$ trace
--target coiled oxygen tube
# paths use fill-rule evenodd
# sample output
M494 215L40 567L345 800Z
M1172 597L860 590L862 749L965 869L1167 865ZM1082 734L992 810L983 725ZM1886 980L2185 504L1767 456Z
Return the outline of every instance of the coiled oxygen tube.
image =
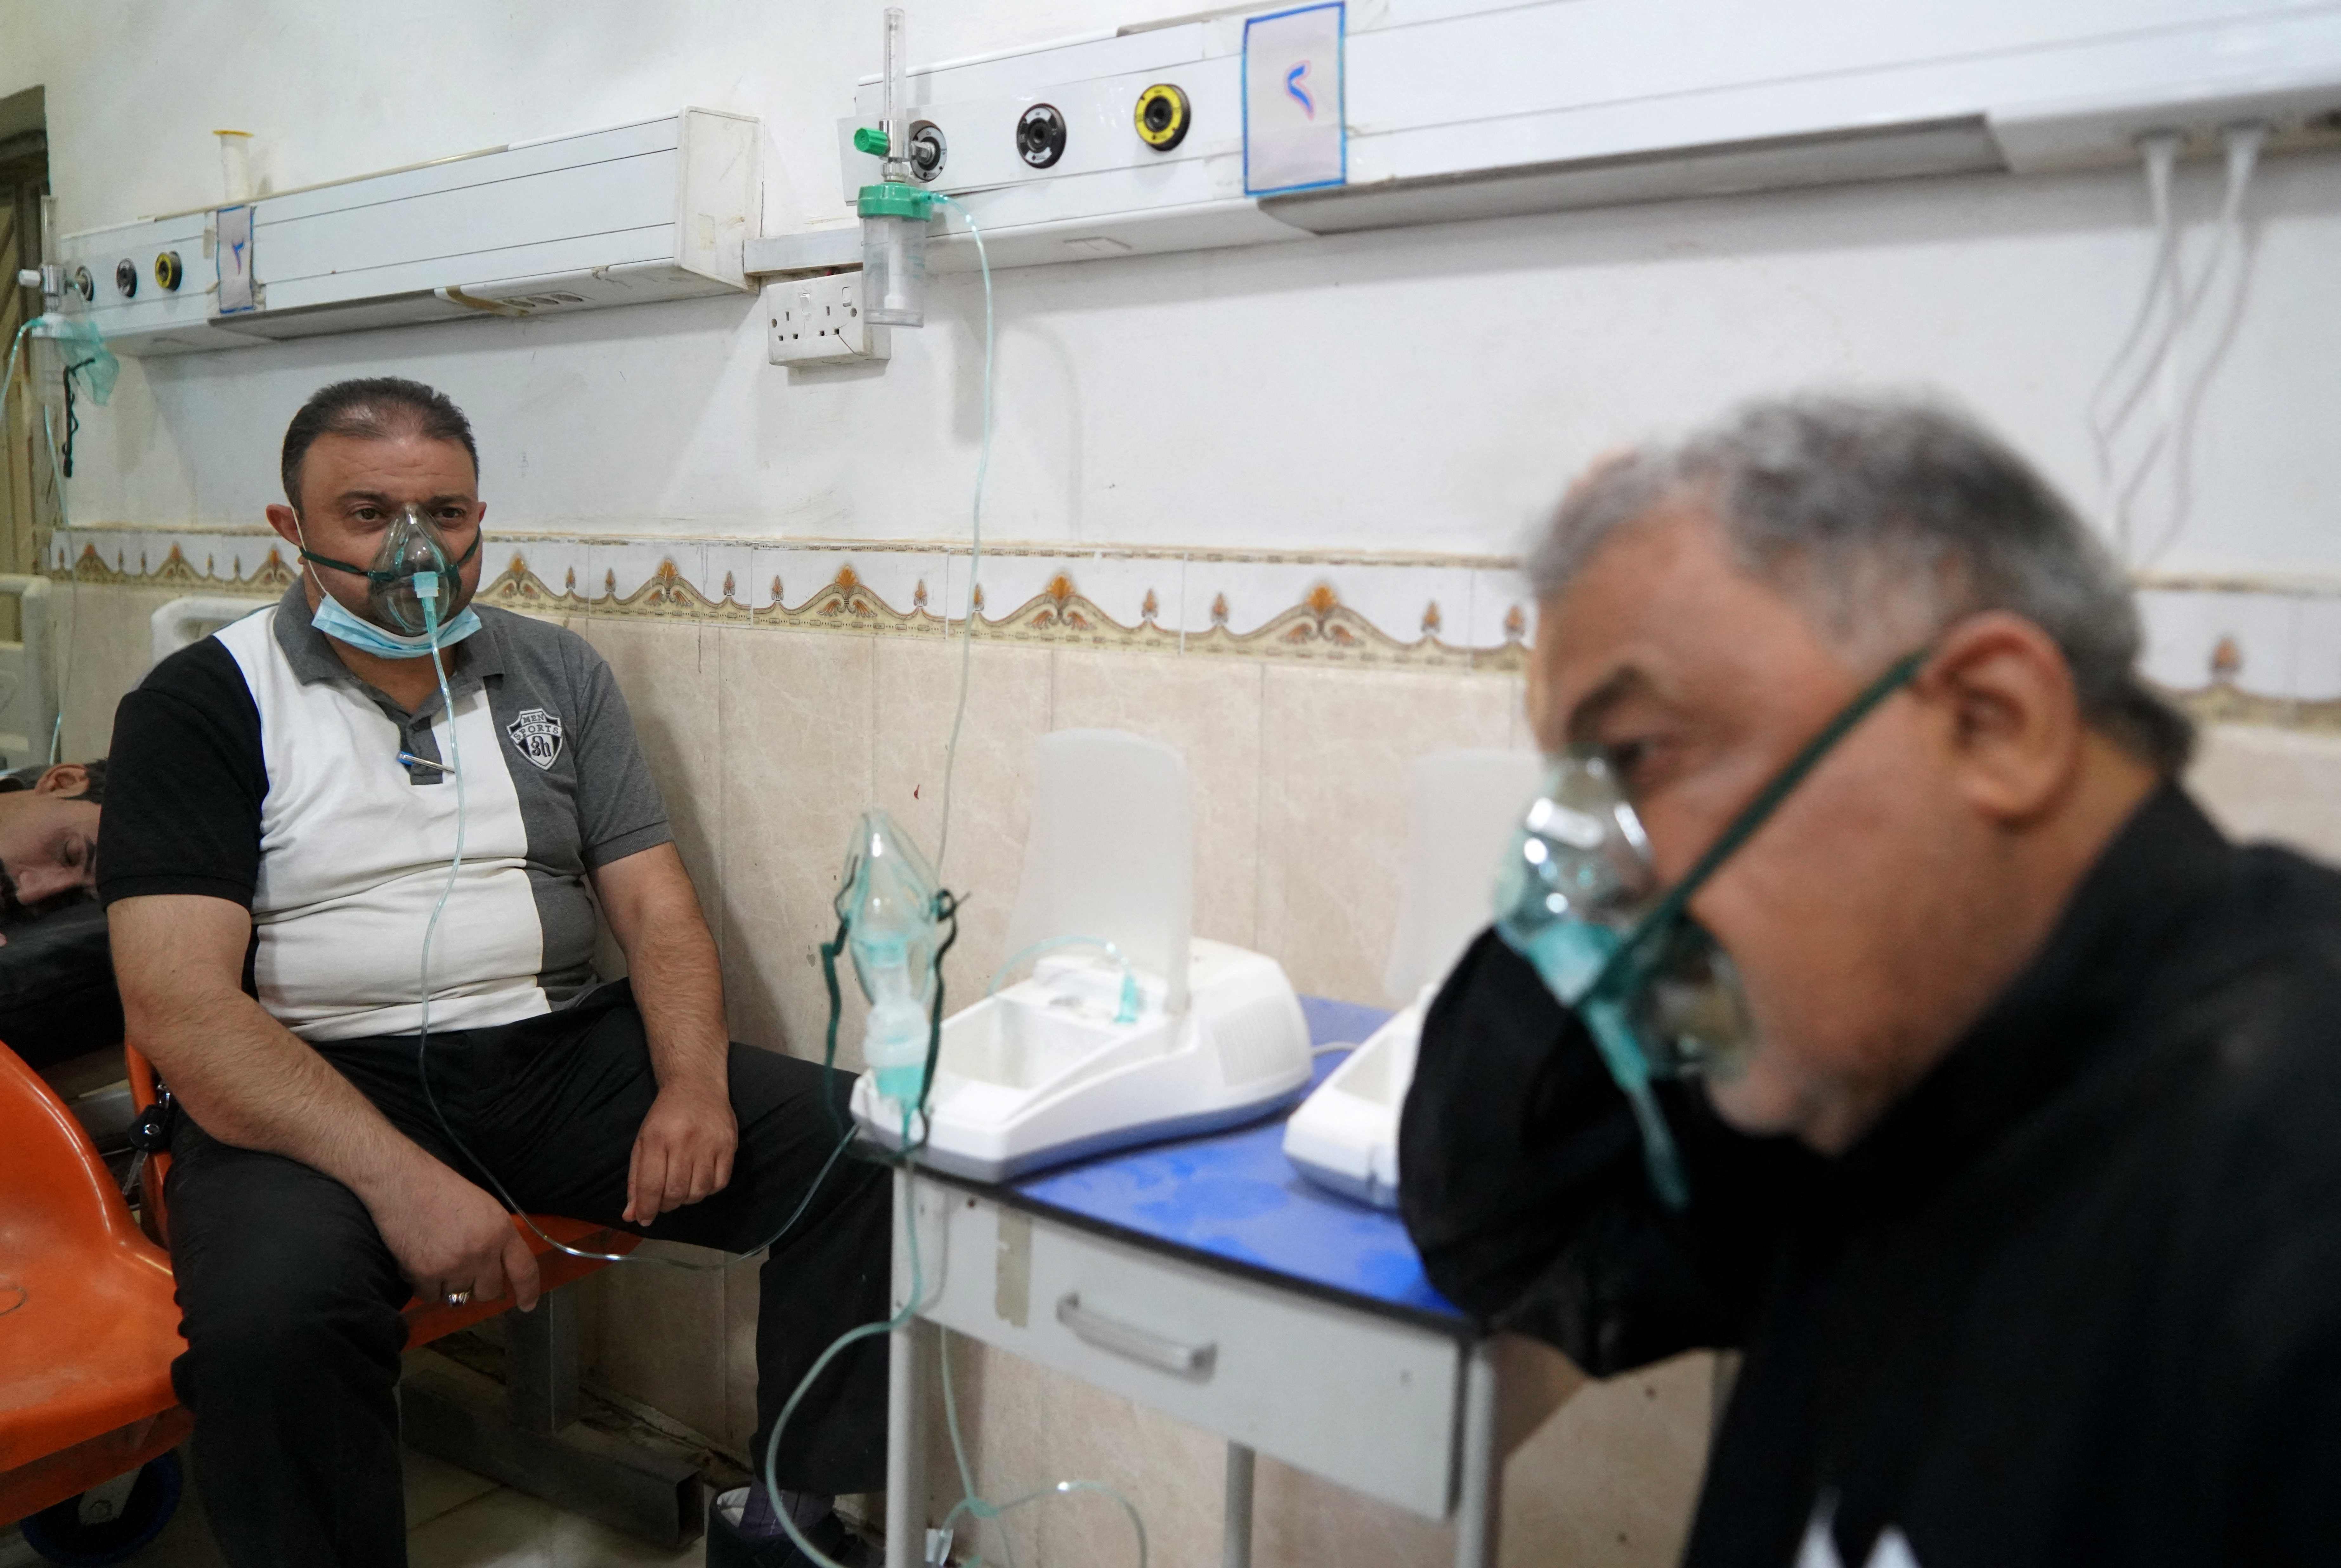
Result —
M797 1205L772 1235L760 1244L722 1262L710 1263L666 1256L599 1253L564 1243L546 1233L513 1198L503 1183L456 1134L432 1088L429 1071L430 1013L433 994L429 973L436 931L461 874L468 820L466 786L460 751L460 731L439 639L442 627L441 603L448 594L440 572L428 570L415 574L412 583L422 609L448 735L448 761L437 768L454 782L457 805L455 844L445 881L426 925L419 964L420 1014L416 1047L417 1081L442 1134L483 1178L503 1207L549 1248L581 1260L612 1263L651 1263L689 1273L722 1273L752 1260L787 1235L807 1209L851 1141L850 1130L840 1137Z

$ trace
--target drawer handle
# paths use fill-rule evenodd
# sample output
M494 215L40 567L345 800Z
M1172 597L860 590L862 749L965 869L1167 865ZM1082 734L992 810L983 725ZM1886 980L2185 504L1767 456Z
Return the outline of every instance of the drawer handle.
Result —
M1058 1322L1087 1343L1153 1367L1198 1381L1207 1381L1212 1373L1216 1353L1216 1343L1186 1344L1081 1306L1079 1293L1069 1293L1059 1301L1054 1313Z

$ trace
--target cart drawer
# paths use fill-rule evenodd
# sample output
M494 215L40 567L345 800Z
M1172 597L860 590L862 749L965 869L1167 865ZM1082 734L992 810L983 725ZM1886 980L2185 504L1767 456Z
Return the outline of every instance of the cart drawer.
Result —
M1053 1223L939 1183L921 1181L917 1192L925 1284L922 1317L1433 1520L1449 1512L1463 1352L1451 1337ZM897 1203L897 1300L906 1293L909 1272Z

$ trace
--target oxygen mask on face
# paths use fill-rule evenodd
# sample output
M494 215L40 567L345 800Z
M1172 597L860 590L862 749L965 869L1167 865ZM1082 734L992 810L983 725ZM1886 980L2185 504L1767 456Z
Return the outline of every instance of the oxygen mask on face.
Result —
M878 1093L906 1113L921 1100L933 1030L937 973L951 904L931 866L907 834L881 809L865 813L857 825L833 903L857 980L871 1004L862 1050Z
M1858 721L1918 673L1930 650L1908 653L1879 674L1814 735L1728 824L1679 883L1660 890L1642 824L1608 764L1595 752L1575 749L1556 761L1545 792L1530 805L1497 883L1495 930L1502 940L1534 967L1556 999L1583 1020L1609 1074L1634 1110L1653 1187L1669 1208L1680 1209L1689 1202L1689 1181L1652 1086L1659 1077L1728 1076L1744 1066L1757 1039L1730 959L1688 912L1691 898Z
M1582 1018L1607 1068L1635 1112L1653 1185L1670 1208L1688 1202L1688 1186L1672 1138L1652 1093L1653 1080L1728 1066L1743 1054L1753 1037L1729 962L1675 900L1661 896L1642 824L1599 756L1575 752L1557 761L1543 794L1531 804L1503 866L1496 893L1496 931L1504 942L1533 965L1559 1002Z
M1544 793L1531 804L1504 866L1497 894L1498 933L1535 965L1558 997L1573 1007L1597 997L1623 1002L1634 1044L1650 1076L1680 1076L1729 1069L1752 1039L1730 963L1703 929L1677 909L1661 924L1645 924L1660 902L1647 837L1637 816L1599 757L1574 753L1555 764Z
M433 572L450 600L460 589L460 574L480 549L481 534L475 528L468 546L458 556L448 537L448 529L461 527L471 519L469 508L451 507L443 517L412 503L400 508L384 529L370 566L362 566L315 554L304 545L300 553L303 560L366 579L365 618L379 627L406 637L423 637L433 621L449 621L449 604L443 599L428 614L417 589L417 578Z

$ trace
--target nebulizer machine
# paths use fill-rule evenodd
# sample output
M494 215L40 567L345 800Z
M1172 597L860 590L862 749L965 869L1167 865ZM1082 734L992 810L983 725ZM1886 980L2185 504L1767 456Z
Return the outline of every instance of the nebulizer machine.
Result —
M1319 1185L1370 1206L1390 1210L1399 1206L1400 1122L1429 1008L1450 971L1489 923L1489 868L1499 863L1528 804L1539 791L1545 769L1534 753L1492 748L1457 748L1419 756L1407 768L1407 844L1400 871L1399 910L1383 977L1386 994L1397 1009L1348 1054L1285 1123L1282 1150L1297 1170Z
M1120 1148L1241 1124L1289 1104L1305 1090L1312 1067L1307 1024L1290 978L1272 957L1193 934L1194 859L1190 776L1180 751L1153 738L1112 729L1065 729L1043 736L1034 744L1030 824L1006 943L1011 954L981 996L940 1020L914 1139L906 1136L882 1073L866 1077L853 1089L852 1113L872 1142L913 1154L923 1167L989 1183ZM1029 960L1031 974L1009 983Z

